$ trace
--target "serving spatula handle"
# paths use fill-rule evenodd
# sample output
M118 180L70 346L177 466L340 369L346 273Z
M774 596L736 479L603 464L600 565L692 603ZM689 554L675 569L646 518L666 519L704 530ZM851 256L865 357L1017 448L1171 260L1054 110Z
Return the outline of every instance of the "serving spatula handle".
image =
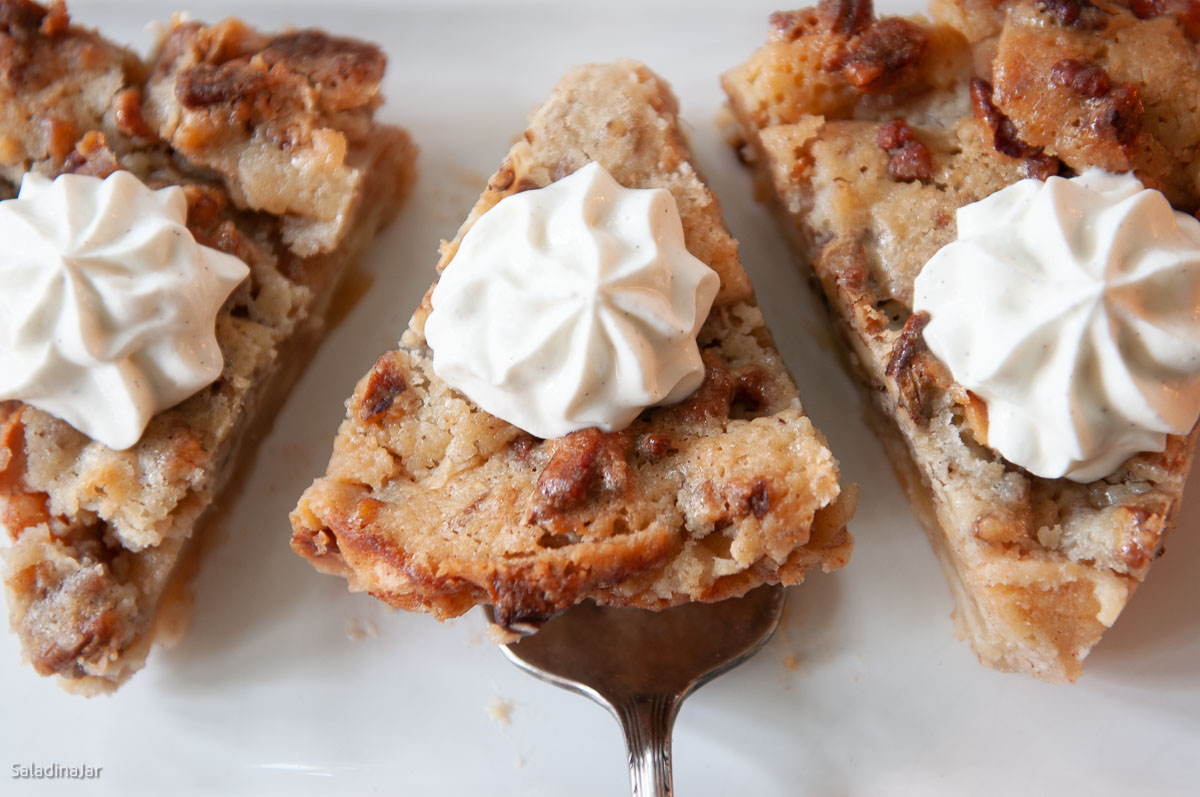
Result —
M622 727L627 747L632 793L634 797L671 797L673 793L671 755L671 736L680 701L676 695L651 694L630 696L614 707L613 711Z

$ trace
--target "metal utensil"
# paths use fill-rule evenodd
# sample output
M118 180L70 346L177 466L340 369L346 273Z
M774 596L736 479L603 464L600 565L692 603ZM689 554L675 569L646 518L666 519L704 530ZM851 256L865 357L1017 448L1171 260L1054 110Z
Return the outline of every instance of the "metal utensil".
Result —
M669 797L672 793L671 730L682 701L702 685L744 662L765 644L779 624L785 600L783 587L760 587L743 597L710 604L691 603L659 612L601 607L589 601L575 606L544 624L537 633L500 647L516 666L543 680L591 698L609 710L621 724L627 746L632 792L637 797ZM493 616L490 607L486 609L490 621Z

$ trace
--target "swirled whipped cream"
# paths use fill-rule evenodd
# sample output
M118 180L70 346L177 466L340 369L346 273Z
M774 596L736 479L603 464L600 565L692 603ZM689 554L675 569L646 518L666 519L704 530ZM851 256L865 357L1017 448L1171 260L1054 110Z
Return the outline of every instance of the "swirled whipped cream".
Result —
M980 396L988 406L987 444L1009 460L1039 476L1087 482L1111 474L1133 453L1164 450L1167 434L1188 434L1200 413L1200 221L1172 209L1161 192L1147 189L1134 177L1090 170L1073 179L1023 180L957 212L958 240L937 252L916 279L914 309L932 315L923 335L931 351L947 364L955 380Z
M480 217L466 234L431 296L432 311L424 324L436 374L488 412L544 439L591 427L612 431L626 427L645 407L679 401L698 388L705 374L696 339L720 285L717 273L687 251L676 201L667 189L625 189L600 165L593 162L547 187L507 196Z
M50 413L111 448L124 450L138 441L151 417L218 379L224 361L215 337L215 316L227 297L250 271L240 259L198 244L185 226L187 206L183 191L176 187L153 191L128 172L118 171L107 178L64 174L53 181L34 173L25 174L18 197L0 204L0 399L17 399Z

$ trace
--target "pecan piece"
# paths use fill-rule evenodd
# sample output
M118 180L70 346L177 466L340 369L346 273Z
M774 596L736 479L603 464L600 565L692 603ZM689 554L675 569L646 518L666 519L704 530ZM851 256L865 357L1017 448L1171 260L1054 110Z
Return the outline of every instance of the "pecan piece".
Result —
M993 103L993 85L985 80L974 78L970 85L970 95L973 115L987 125L992 130L993 148L999 153L1011 157L1025 160L1026 176L1044 178L1057 173L1060 165L1058 159L1044 153L1042 148L1030 146L1019 138L1015 125Z
M268 73L263 69L233 62L217 66L202 61L183 70L176 77L175 95L184 108L192 110L233 103L261 93L269 87Z
M45 148L52 161L57 164L62 164L74 148L77 136L77 131L73 123L69 120L54 116L46 116L39 120Z
M394 362L388 355L383 355L371 371L364 394L359 406L359 416L361 420L368 421L389 409L396 398L407 389L408 384L404 376L397 368Z
M756 480L752 487L750 494L747 500L747 505L751 512L755 517L760 519L766 515L769 510L770 506L768 490L765 480L760 478Z
M705 367L705 377L699 388L687 399L675 405L672 409L683 421L700 422L711 418L724 419L729 417L733 395L733 379L718 355L710 351L704 351L702 357Z
M505 166L499 171L494 176L487 186L488 190L500 192L506 190L512 186L515 180L515 172L511 167Z
M1060 26L1071 26L1076 24L1080 18L1084 0L1036 0L1035 5L1041 10L1051 15Z
M848 37L856 35L866 29L871 23L874 13L872 0L821 0L817 11L819 20L829 30ZM780 14L789 12L776 12Z
M537 440L533 436L526 433L522 433L511 442L510 446L514 456L521 462L527 464L532 453L537 444Z
M930 156L926 147L919 142L911 142L890 155L888 165L888 174L894 180L900 182L915 182L928 183L931 178L932 165Z
M135 138L151 139L156 138L156 133L147 125L142 112L142 93L138 87L130 87L123 90L116 95L113 101L114 120L118 130L125 134Z
M882 125L877 132L876 141L881 148L889 152L900 148L905 144L916 140L916 136L905 120L901 119L896 119Z
M973 115L993 130L993 146L995 150L1010 157L1021 158L1035 152L1040 152L1040 148L1032 147L1020 140L1015 127L1009 118L996 107L993 101L993 85L988 82L977 78L971 80L970 91Z
M1066 59L1055 63L1051 69L1050 78L1052 84L1065 87L1086 98L1093 99L1101 97L1109 92L1111 85L1107 72L1092 60L1082 59Z
M216 230L208 239L206 245L239 258L245 261L247 258L245 252L245 241L232 220L225 220L217 226ZM251 284L252 295L257 296L257 290L252 278Z
M640 436L637 441L637 452L650 461L656 461L667 455L671 449L671 442L669 438L663 435L655 433L647 433Z
M810 29L814 18L810 11L806 10L780 11L773 12L769 18L769 26L779 37L787 41L793 41L800 37L806 30Z
M1106 24L1106 13L1087 0L1036 0L1035 4L1037 8L1050 16L1060 27L1072 27L1093 30L1102 29Z
M594 427L577 431L556 440L554 452L539 478L527 518L532 524L554 519L556 515L577 507L585 501L595 487L614 494L624 491L628 481L628 437L623 433L605 433Z
M1119 513L1125 520L1124 537L1117 552L1122 562L1132 571L1137 571L1147 566L1159 553L1163 522L1162 516L1145 507L1137 506L1129 506L1120 508Z
M737 370L733 375L733 392L732 403L737 404L749 412L756 412L769 405L769 383L767 375L763 369L756 366L747 366Z
M1062 163L1055 157L1042 152L1038 152L1025 158L1022 168L1026 177L1038 179L1043 181L1058 174Z
M1041 152L1041 147L1032 147L1020 139L1014 126L1010 119L1003 117L1001 123L995 130L993 143L996 151L1013 158L1024 158Z
M916 136L909 125L902 118L888 122L879 128L876 139L879 146L889 153L888 174L894 180L902 182L918 181L926 184L931 178L932 163L928 149Z
M224 192L212 185L193 183L183 187L188 206L187 217L187 223L190 228L208 229L216 227L221 222L221 214L228 205L228 198Z
M384 73L386 58L380 49L374 45L348 38L332 36L318 30L306 29L275 35L258 56L269 71L278 66L303 77L316 91L319 103L330 111L344 111L370 103L376 96L378 84Z
M69 15L66 8L64 0L55 0L47 10L46 16L42 20L38 31L43 35L49 37L56 37L67 32L70 24Z
M518 179L513 187L512 193L519 193L530 190L537 189L541 187L538 182L527 176L523 176Z
M970 85L970 96L973 115L994 130L1004 117L992 101L993 93L993 87L990 82L977 78L972 78Z
M930 418L929 395L926 389L928 375L922 362L923 356L928 350L922 333L931 318L927 312L920 312L910 316L904 326L894 347L885 371L885 375L895 380L898 391L898 405L907 411L912 420L921 426L927 425Z
M841 71L849 83L864 93L883 93L893 89L905 79L905 68L916 63L924 52L927 42L927 36L921 28L906 20L896 17L890 17L878 21L850 41L845 52L839 60Z
M766 480L762 477L751 480L739 479L728 482L724 487L723 496L728 508L728 520L742 518L749 514L759 519L763 518L770 510L770 501L769 492Z
M1050 80L1053 85L1065 87L1088 100L1095 111L1093 126L1098 135L1115 139L1118 144L1127 150L1137 138L1141 130L1144 111L1138 86L1132 83L1124 83L1114 87L1106 71L1093 61L1086 59L1065 59L1054 64L1050 73Z
M1185 35L1191 42L1195 43L1200 42L1200 0L1187 0L1182 10L1177 13L1177 20L1182 27Z
M1113 88L1104 99L1096 119L1097 130L1112 135L1121 146L1127 148L1131 147L1141 131L1144 110L1138 87L1130 82Z
M1020 522L1019 518L1001 513L988 512L976 518L972 530L975 537L986 542L1004 545L1011 545L1021 543L1027 536L1026 524Z
M62 172L106 178L121 167L115 156L107 146L104 135L98 131L88 131L63 162Z
M1138 19L1146 19L1162 15L1167 12L1167 4L1165 0L1132 0L1129 5L1132 12Z
M31 0L7 0L0 4L0 30L11 36L31 30L42 25L49 12L44 8Z

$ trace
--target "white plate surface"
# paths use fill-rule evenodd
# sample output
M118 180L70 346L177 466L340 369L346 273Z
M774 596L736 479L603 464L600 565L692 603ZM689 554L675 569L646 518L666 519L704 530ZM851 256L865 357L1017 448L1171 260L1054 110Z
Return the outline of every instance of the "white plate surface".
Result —
M599 706L520 674L485 639L479 613L446 624L389 609L312 568L289 551L287 514L300 493L324 467L346 395L378 355L393 344L432 277L438 239L451 236L532 109L569 65L636 56L672 82L690 126L697 162L720 197L766 315L817 425L827 434L847 480L862 484L854 557L848 569L793 589L780 633L756 659L698 692L683 708L675 733L676 784L679 795L827 795L1196 794L1200 763L1200 511L1192 494L1162 559L1073 687L1057 687L980 668L968 645L952 638L951 599L932 555L872 435L861 426L856 395L827 346L828 337L776 229L713 123L723 100L716 77L762 43L774 2L442 2L191 2L188 11L208 21L235 12L259 26L310 25L377 40L389 54L384 118L407 126L421 147L419 184L407 208L374 246L364 266L374 283L317 354L260 451L256 472L230 507L229 541L209 556L196 583L193 625L179 646L154 651L147 667L114 697L86 700L65 695L22 663L13 637L0 634L0 794L193 794L618 795L628 790L618 726ZM76 16L117 40L147 47L146 22L170 16L170 3L75 1ZM84 782L16 780L10 766L54 763L104 767L99 779ZM883 0L886 11L913 8L916 0ZM488 710L510 707L509 725Z

